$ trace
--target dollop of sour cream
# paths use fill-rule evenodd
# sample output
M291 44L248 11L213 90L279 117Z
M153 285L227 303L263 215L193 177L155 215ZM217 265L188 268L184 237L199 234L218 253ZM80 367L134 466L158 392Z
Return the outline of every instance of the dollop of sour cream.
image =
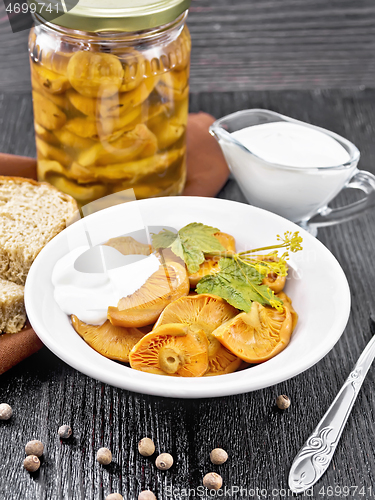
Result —
M340 143L330 136L311 127L288 122L281 121L251 126L235 131L231 135L256 156L270 163L293 167L307 168L328 167L337 166L346 163L350 158L349 154Z
M62 310L68 315L75 314L81 321L95 325L101 325L107 320L107 307L112 306L116 307L120 299L133 293L139 289L153 273L159 269L160 263L154 254L147 256L137 256L140 260L133 261L135 256L130 255L126 256L111 247L99 245L101 257L98 262L98 251L90 259L90 253L95 249L88 246L81 246L76 248L57 261L52 274L52 282L54 286L54 299ZM88 264L80 267L76 264L80 261Z

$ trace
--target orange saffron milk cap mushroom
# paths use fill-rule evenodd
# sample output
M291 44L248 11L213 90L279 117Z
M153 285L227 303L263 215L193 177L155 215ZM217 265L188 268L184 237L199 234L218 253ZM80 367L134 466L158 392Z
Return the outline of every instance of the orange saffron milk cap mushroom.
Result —
M282 300L284 305L288 307L290 311L292 318L292 332L293 332L297 324L298 320L298 315L296 311L294 309L292 305L292 301L289 296L286 295L285 292L281 292L276 294L276 296Z
M276 294L282 291L285 285L286 281L286 276L278 275L274 273L270 273L262 280L262 284L267 286ZM259 261L272 262L276 262L280 259L275 255L269 254L271 255L258 255L254 257Z
M107 241L104 245L113 247L114 248L124 255L150 255L152 252L152 248L150 245L141 243L129 236L123 236L117 237L111 239Z
M208 365L208 341L203 331L197 330L192 330L188 325L180 324L167 324L156 328L144 337L135 345L130 353L130 366L137 370L154 374L188 377L197 377L201 376L206 372Z
M160 265L159 269L149 277L141 288L132 294L120 299L117 307L109 307L107 316L111 323L116 326L129 327L140 327L148 325L155 322L165 307L174 300L189 293L190 288L186 270L184 266L176 262L171 261L164 265Z
M263 306L257 302L252 303L250 311L241 313L234 318L223 324L213 331L213 335L234 354L246 362L251 363L259 363L268 360L283 350L289 342L296 320L295 313L291 305L290 299L284 294L280 298L285 298L283 311L279 311L274 308L267 306Z
M221 257L220 256L216 257L207 255L205 260L200 266L199 270L194 273L188 273L190 284L192 288L196 286L200 279L209 274L213 274L219 270L218 264ZM235 244L235 239L230 235L226 233L222 232L218 232L213 235L221 243L228 253L235 253L236 249Z
M212 334L215 329L238 314L238 310L229 304L223 299L214 295L208 294L197 294L179 298L167 306L160 316L155 326L156 327L170 323L180 323L188 325L194 330L202 330L206 335L208 342L208 357L209 363L206 376L230 373L236 370L241 363L241 360L220 343Z
M225 248L228 252L230 252L235 253L236 251L235 240L233 236L227 233L221 232L221 231L214 234L214 235Z
M85 341L91 347L99 353L110 359L125 362L129 362L129 352L133 347L145 334L136 328L126 328L113 326L108 320L102 325L99 326L87 324L81 321L73 314L71 317L72 324L75 330Z

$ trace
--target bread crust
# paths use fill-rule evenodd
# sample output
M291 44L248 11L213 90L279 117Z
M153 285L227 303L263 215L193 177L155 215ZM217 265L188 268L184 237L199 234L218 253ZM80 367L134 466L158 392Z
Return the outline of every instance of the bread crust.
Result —
M26 321L26 313L24 303L24 287L8 281L0 279L0 333L16 333L22 329Z
M0 184L4 181L12 181L18 184L22 184L27 182L35 186L39 186L44 185L59 194L60 197L68 202L71 202L74 209L78 210L77 204L73 197L60 191L51 184L47 182L42 181L38 181L28 178L19 177L15 176L0 176Z
M0 176L0 277L20 285L25 284L27 274L32 263L43 247L55 236L62 231L78 210L77 202L69 195L63 193L47 182L39 182L32 179L13 176Z

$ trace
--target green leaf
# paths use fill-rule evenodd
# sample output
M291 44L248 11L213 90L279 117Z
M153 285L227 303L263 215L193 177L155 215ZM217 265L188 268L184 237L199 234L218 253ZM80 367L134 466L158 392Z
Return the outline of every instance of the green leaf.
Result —
M233 259L229 258L222 258L219 262L220 271L213 275L207 275L199 281L196 289L197 293L209 293L220 296L233 306L246 312L250 312L251 303L255 301L263 305L273 305L278 304L282 305L282 301L276 297L272 291L266 286L261 284L263 277L257 270Z
M224 246L213 235L221 230L217 228L212 227L199 223L191 223L181 229L177 235L168 230L164 230L157 235L153 235L152 239L154 248L166 248L170 247L173 252L185 262L190 273L198 272L200 264L204 262L205 258L205 253L226 251Z
M184 227L179 231L179 235L182 241L184 246L194 247L199 248L202 252L207 253L214 251L225 251L225 249L218 239L212 235L216 233L221 231L217 228L207 226L201 223L191 223Z
M199 270L199 266L204 260L204 255L200 249L193 246L184 245L180 237L179 237L172 243L171 249L176 255L183 259L186 265L189 272L193 273Z
M177 234L170 231L166 229L164 229L164 230L157 234L153 234L152 237L152 243L154 248L166 248L170 247L177 237Z
M179 252L182 252L184 260L190 273L198 272L200 264L204 262L205 258L205 253L225 251L225 247L213 235L221 230L217 228L211 227L200 223L191 223L184 227L179 232L179 244L175 244ZM174 245L172 245L172 251L174 251ZM177 256L181 254L175 252Z

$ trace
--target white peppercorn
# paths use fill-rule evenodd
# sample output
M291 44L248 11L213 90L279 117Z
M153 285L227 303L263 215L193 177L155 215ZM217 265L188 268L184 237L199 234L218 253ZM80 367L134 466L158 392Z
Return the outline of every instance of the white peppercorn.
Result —
M168 470L173 464L173 458L170 454L166 453L162 453L156 458L155 463L157 468L161 470Z
M34 472L38 470L40 466L40 462L39 458L35 455L28 455L24 460L23 464L25 469L30 472Z
M111 463L112 459L112 455L111 451L107 448L103 447L104 448L100 448L97 452L97 460L100 464L107 465Z
M67 425L61 425L58 430L58 434L61 439L68 439L72 434L72 429Z
M220 465L226 462L228 458L228 455L226 451L220 448L216 448L211 451L210 455L210 459L212 463L216 465Z
M118 493L112 493L108 495L105 500L124 500L122 495Z
M138 443L138 449L140 454L147 457L152 455L155 451L155 447L154 443L150 438L146 437L141 439Z
M0 406L0 420L9 420L11 417L13 413L11 406L6 403L1 403Z
M143 490L138 496L138 500L156 500L156 497L152 491L148 490Z
M279 395L276 400L276 404L279 409L283 410L288 409L291 403L290 398L286 395Z
M27 443L25 447L25 451L27 455L34 455L38 457L42 457L44 450L44 446L42 442L38 440L32 440Z
M222 477L218 474L214 472L209 472L211 473L206 474L203 479L203 486L211 490L216 490L216 491L220 489L222 485Z

